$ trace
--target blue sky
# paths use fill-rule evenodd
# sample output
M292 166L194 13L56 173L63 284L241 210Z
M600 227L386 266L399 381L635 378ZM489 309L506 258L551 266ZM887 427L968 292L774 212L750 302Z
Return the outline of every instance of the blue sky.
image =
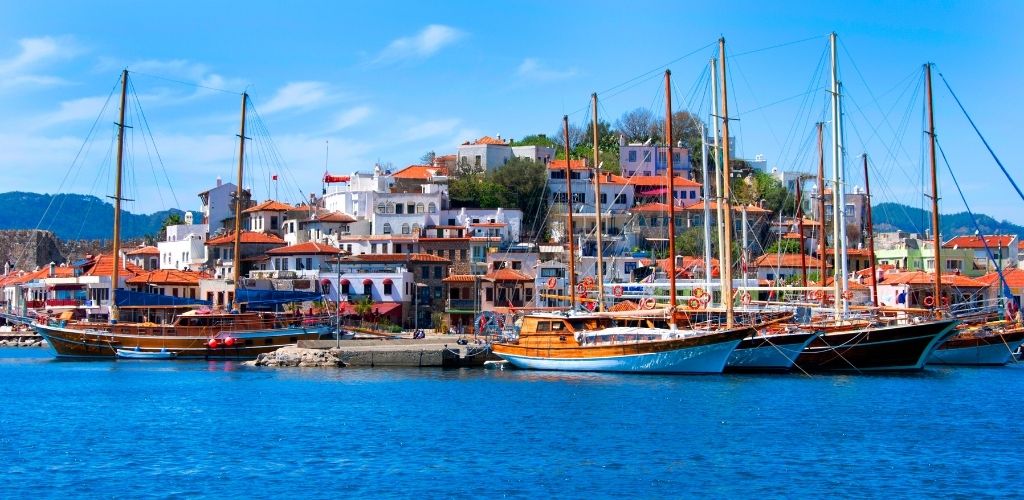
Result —
M862 185L858 155L866 150L872 159L876 200L921 205L921 64L931 60L946 75L1007 167L1024 182L1014 134L1024 127L1016 86L1024 77L1019 61L1024 5L1018 2L807 2L730 2L726 11L695 2L448 2L368 3L312 2L184 2L163 3L93 2L7 2L0 23L0 149L0 166L6 190L55 192L68 171L62 191L109 195L109 156L114 104L100 118L95 140L74 160L123 67L128 67L161 161L143 146L141 115L128 120L136 132L128 188L132 211L198 207L196 193L211 186L217 176L233 179L240 91L247 88L282 160L265 162L254 156L247 181L261 200L274 193L266 180L272 172L281 174L280 198L296 203L301 193L318 192L329 140L331 172L367 171L377 160L400 167L416 162L424 152L453 153L458 144L485 134L516 138L533 133L555 133L563 113L584 122L591 91L601 94L600 117L610 122L637 106L664 114L660 67L673 60L674 105L706 113L704 72L716 38L726 36L729 55L731 111L741 156L766 155L771 166L808 172L813 166L813 123L823 116L825 78L814 78L831 30L839 34L842 79L847 92L848 176L851 184ZM936 129L973 209L1024 224L1023 208L935 75ZM963 208L946 173L941 180L944 212ZM168 80L197 83L231 93L175 83Z

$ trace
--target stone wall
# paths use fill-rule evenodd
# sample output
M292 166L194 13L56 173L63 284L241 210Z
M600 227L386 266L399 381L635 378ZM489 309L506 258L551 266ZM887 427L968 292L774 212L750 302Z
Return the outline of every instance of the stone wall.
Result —
M9 261L17 269L30 270L47 265L51 262L62 264L65 260L56 237L52 232L39 230L2 230L0 234L0 266Z

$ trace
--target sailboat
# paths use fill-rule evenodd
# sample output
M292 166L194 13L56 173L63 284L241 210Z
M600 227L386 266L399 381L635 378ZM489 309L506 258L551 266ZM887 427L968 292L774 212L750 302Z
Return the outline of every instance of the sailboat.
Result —
M937 309L934 316L927 318L912 318L900 324L878 322L872 319L854 320L844 317L847 310L845 210L835 209L833 239L837 247L834 279L835 319L813 322L801 326L819 331L819 335L808 345L797 359L797 364L807 371L893 371L922 370L935 348L952 336L960 320L943 316ZM837 76L836 35L832 32L830 39L832 66L831 96L833 125L832 134L833 176L833 207L844 207L843 188L842 119L839 82ZM933 213L932 219L935 262L940 262L940 251L934 136L934 123L932 118L930 66L926 66L926 94L931 144L930 164L931 168ZM941 266L935 266L935 296L940 296Z
M284 346L296 344L300 340L314 340L331 331L330 324L314 318L309 320L279 317L270 313L239 312L238 295L232 312L197 309L178 315L171 325L156 325L152 323L118 323L117 302L120 265L120 226L126 97L128 81L128 69L122 72L116 163L115 191L113 267L110 300L110 323L82 321L74 322L62 319L41 319L32 325L33 329L46 340L56 356L63 358L82 358L113 359L121 351L131 350L137 356L144 356L148 353L159 353L176 358L237 359L255 358L258 354L272 351ZM241 234L240 227L242 200L247 94L243 92L237 191L235 209L234 256L238 261ZM235 262L233 275L237 290L240 279L240 262Z
M599 291L597 312L578 315L572 310L562 314L529 314L523 317L518 336L491 344L492 352L519 368L546 370L651 373L687 373L698 374L721 373L729 356L743 338L750 336L754 331L754 327L733 325L731 303L727 305L728 324L722 329L683 329L676 325L683 315L676 311L677 300L675 258L669 258L669 309L661 311L636 311L632 314L603 312L603 297ZM666 100L666 145L672 146L671 71L665 70ZM667 156L667 189L670 211L674 204L674 173L672 153ZM670 215L668 227L669 255L675 255L675 219ZM597 97L594 93L595 168L599 167L597 147ZM568 116L563 117L565 154L569 159ZM574 245L569 231L569 261L574 261ZM597 234L601 233L600 212L596 212ZM727 266L722 269L726 280L731 280L731 272ZM596 286L602 291L604 284L599 281ZM599 252L598 269L602 267Z

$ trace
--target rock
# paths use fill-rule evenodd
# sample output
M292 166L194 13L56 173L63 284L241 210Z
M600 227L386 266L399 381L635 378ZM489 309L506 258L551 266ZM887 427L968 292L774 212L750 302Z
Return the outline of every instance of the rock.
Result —
M345 365L334 350L307 349L289 346L281 348L270 353L260 354L251 366L282 367L340 367Z

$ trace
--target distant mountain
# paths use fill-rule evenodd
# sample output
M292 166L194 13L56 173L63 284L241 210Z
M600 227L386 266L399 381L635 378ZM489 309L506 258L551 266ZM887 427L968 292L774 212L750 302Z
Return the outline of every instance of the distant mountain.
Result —
M53 231L61 240L82 239L112 239L112 234L114 209L112 204L94 196L75 194L63 194L53 195L23 192L0 193L0 229L40 229ZM183 216L184 212L173 209L149 214L135 214L128 212L122 212L121 224L122 240L129 240L159 233L163 222L171 213Z
M886 231L901 230L911 232L923 232L931 229L931 212L897 203L882 203L873 207L873 221L876 231ZM940 234L944 240L954 236L975 234L976 228L968 211L951 214L940 214ZM1016 234L1019 238L1024 239L1024 226L1020 226L1005 220L998 221L991 217L983 214L975 214L982 233L987 234Z

